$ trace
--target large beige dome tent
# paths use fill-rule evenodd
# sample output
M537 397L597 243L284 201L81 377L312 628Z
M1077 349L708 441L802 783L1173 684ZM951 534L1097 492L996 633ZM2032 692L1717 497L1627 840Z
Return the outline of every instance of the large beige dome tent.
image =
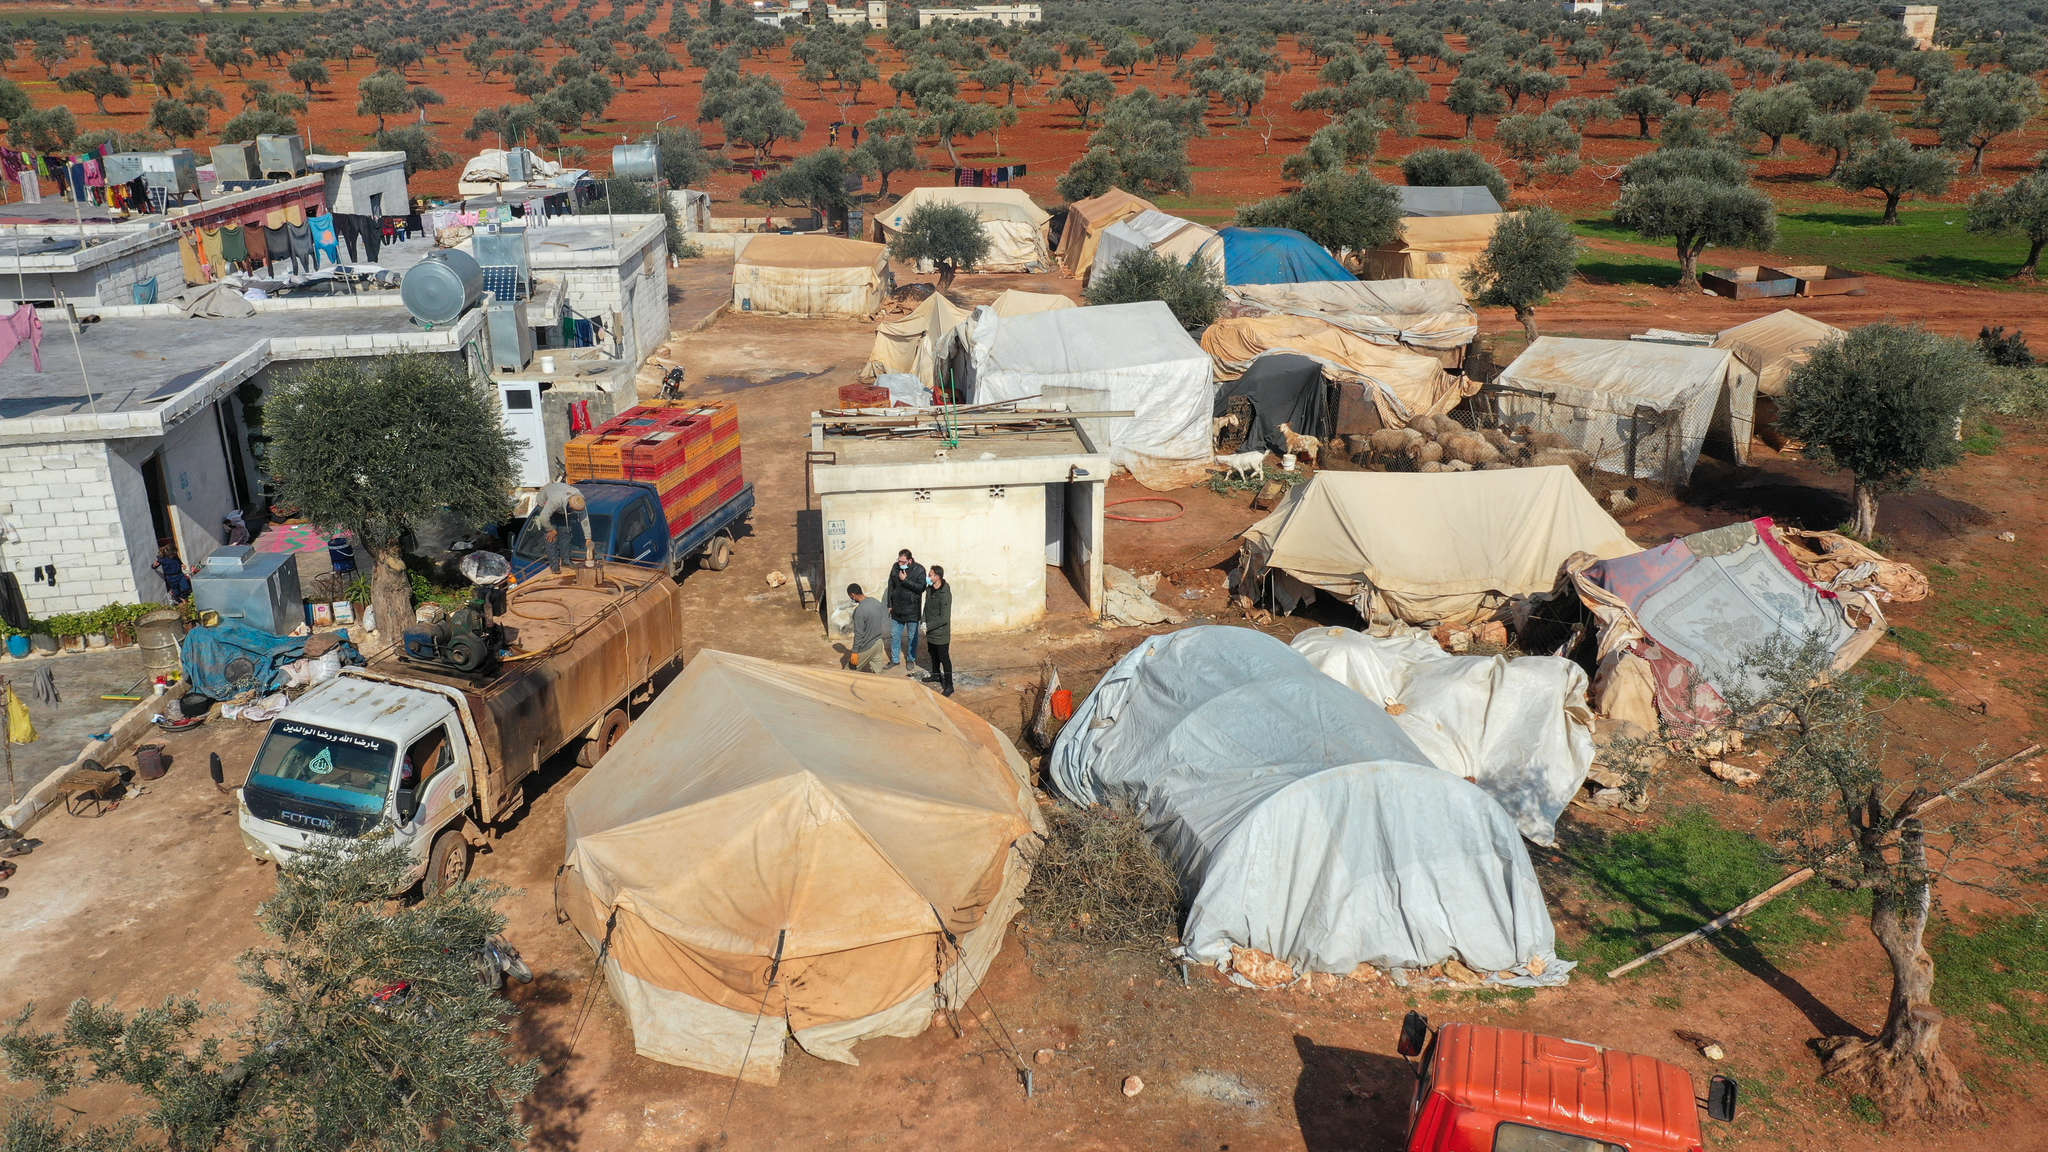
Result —
M948 204L963 207L975 214L990 242L989 252L973 271L982 272L1048 272L1054 267L1046 230L1051 217L1021 190L1003 188L929 186L912 189L891 207L876 212L875 238L886 243L898 236L916 209L926 204Z
M593 950L605 942L603 971L632 1028L636 1051L652 1059L762 1083L778 1081L785 1036L812 1055L853 1064L852 1044L873 1036L916 1036L929 1025L935 1007L964 1005L1001 946L1044 826L1030 791L1028 768L1009 741L986 721L913 681L790 665L705 650L570 794L558 901Z
M1059 244L1059 258L1066 275L1087 282L1099 242L1105 230L1115 223L1154 209L1152 202L1113 187L1099 196L1076 201L1069 206Z
M732 306L734 311L816 317L870 316L880 308L889 289L886 250L883 245L816 234L781 235L771 234L752 237L735 258Z

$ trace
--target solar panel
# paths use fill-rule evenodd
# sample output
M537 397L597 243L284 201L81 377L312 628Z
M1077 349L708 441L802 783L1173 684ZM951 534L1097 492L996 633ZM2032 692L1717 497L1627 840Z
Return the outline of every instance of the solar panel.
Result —
M525 285L516 266L506 265L483 266L484 287L499 301L510 301L526 298Z

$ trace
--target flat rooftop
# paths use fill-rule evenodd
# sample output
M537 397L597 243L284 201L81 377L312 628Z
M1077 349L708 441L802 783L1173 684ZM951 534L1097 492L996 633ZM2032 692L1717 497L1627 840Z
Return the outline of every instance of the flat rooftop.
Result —
M827 433L823 440L824 450L836 453L836 463L847 465L904 464L927 464L937 461L936 452L944 451L948 462L988 460L1019 460L1052 457L1064 458L1094 454L1071 423L1061 430L963 435L956 446L948 446L943 440L930 436L864 436Z

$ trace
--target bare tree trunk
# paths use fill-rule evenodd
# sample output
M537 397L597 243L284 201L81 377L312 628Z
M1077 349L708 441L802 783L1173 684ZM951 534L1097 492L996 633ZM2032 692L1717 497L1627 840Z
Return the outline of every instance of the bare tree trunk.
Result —
M1936 968L1923 940L1931 906L1930 884L1926 879L1924 832L1917 820L1908 819L1900 831L1901 871L1915 877L1900 892L1881 887L1873 893L1871 929L1891 962L1894 980L1885 1027L1874 1040L1839 1039L1826 1044L1826 1076L1875 1102L1889 1122L1960 1120L1975 1114L1978 1106L1940 1045L1941 1015L1930 1003Z
M399 546L395 543L366 548L371 558L370 574L372 607L375 615L379 641L388 646L400 644L406 626L413 618L411 587Z
M1698 252L1685 245L1681 245L1678 252L1681 269L1681 279L1675 287L1676 291L1685 294L1700 294L1702 289L1697 277Z
M1875 536L1878 505L1878 496L1874 489L1861 481L1854 485L1855 512L1851 535L1866 541Z
M2044 245L2048 240L2040 239L2031 240L2028 258L2015 276L2016 279L2031 280L2035 278L2040 255Z
M1538 333L1533 308L1521 306L1514 309L1516 317L1522 324L1526 337L1532 342L1538 338Z

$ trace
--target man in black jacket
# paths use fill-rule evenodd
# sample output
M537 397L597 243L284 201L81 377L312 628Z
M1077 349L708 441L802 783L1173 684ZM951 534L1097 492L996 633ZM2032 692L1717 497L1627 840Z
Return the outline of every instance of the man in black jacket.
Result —
M923 596L928 586L925 568L916 562L909 549L902 549L889 575L885 595L891 622L888 668L895 668L900 663L907 665L906 675L915 673Z
M930 568L929 586L925 598L923 616L926 645L931 672L926 682L940 685L943 696L954 695L953 667L950 655L950 625L953 589L945 575L943 566L935 565Z

